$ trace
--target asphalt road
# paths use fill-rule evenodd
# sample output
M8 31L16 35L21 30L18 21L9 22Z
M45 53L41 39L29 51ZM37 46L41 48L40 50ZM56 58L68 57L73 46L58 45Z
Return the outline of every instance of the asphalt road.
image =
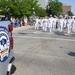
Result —
M12 75L75 75L75 33L68 35L64 32L60 33L61 32L56 31L53 33L45 32L41 30L36 31L35 29L34 31L34 27L30 27L24 28L26 27L20 27L22 28L18 28L14 29L13 33L14 41L14 55L15 57L14 68L12 69L13 73Z

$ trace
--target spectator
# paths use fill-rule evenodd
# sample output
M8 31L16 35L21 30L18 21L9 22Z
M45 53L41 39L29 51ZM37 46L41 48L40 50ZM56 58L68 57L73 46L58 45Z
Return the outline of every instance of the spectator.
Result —
M27 17L24 17L24 26L27 25Z

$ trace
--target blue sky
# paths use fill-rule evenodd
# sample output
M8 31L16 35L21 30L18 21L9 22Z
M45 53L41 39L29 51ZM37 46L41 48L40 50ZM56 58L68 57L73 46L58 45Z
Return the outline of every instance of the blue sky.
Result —
M75 16L75 0L59 0L60 2L70 4L68 5L72 5L72 11Z

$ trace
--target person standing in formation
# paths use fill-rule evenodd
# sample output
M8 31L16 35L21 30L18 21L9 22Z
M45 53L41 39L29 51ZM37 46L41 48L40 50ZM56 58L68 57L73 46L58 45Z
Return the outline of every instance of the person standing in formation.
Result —
M40 21L38 17L35 19L35 30L38 30L40 25Z
M53 21L53 31L55 31L56 27L56 16L54 16Z
M64 28L68 27L67 26L67 18L64 18Z
M49 32L53 32L53 31L56 31L57 28L56 27L58 27L58 29L60 32L64 32L63 30L65 30L67 33L70 34L72 30L73 32L75 32L75 18L74 19L69 16L69 17L66 18L63 18L63 16L60 16L59 19L57 17L54 16L54 18L52 17L52 15L50 15L50 17L48 18L48 17L44 17L40 19L39 18L36 18L35 22L36 21L36 23L35 23L35 28L37 30L39 29L39 27L41 27L41 29L43 29L44 31L48 31L49 30ZM58 21L57 20L58 20ZM64 28L64 29L63 29Z
M54 31L53 30L53 18L51 14L50 17L48 20L48 27L50 32Z
M45 32L45 17L43 17L42 22L43 26L42 24L42 28Z
M67 22L67 33L70 34L71 32L72 21L70 16L69 15Z
M42 28L43 24L42 23L42 17L39 17L39 28Z
M48 20L46 16L44 19L44 31L47 31Z
M61 15L58 21L59 31L62 32L63 30L64 20L62 16Z
M73 24L73 32L75 32L75 19L74 17Z

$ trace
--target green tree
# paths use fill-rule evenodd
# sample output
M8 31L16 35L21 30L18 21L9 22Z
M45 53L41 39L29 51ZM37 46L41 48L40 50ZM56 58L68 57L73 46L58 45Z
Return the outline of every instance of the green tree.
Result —
M17 17L28 16L29 16L33 14L33 6L34 8L34 9L39 8L39 5L36 3L39 1L35 0L0 0L0 10L2 10L2 12L0 13L7 15L5 14L10 15Z
M7 7L8 4L6 0L0 0L0 10L1 10L0 14L8 14L8 5Z
M47 16L47 14L46 10L42 9L44 8L38 7L40 8L36 9L36 16L38 16L42 17Z
M16 15L16 16L20 14L21 13L17 10L20 10L18 8L19 0L17 3L16 0L0 0L0 5L1 3L0 10L2 10L1 14L8 15Z
M42 16L46 15L46 13L44 9L40 8L40 5L38 4L38 0L0 0L0 10L2 10L0 13L1 14L7 15L11 15L15 17L29 16L33 15L33 10L34 12L35 10L35 15ZM34 10L33 9L34 7Z
M54 15L58 15L62 14L63 9L62 8L62 3L57 0L51 0L53 1L49 2L50 9L52 14Z
M70 16L71 16L75 15L70 11L69 11L66 13Z

